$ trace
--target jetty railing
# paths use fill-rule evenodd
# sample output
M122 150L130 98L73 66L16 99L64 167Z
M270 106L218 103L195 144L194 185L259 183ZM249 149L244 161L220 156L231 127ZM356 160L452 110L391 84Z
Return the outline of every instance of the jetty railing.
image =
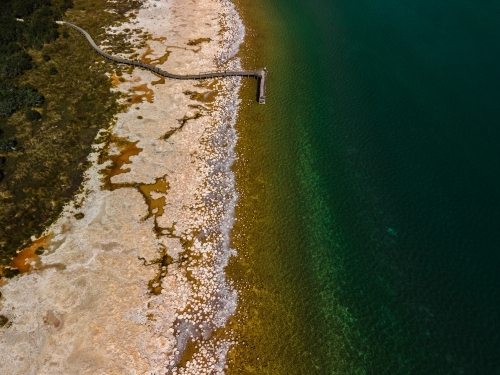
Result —
M98 47L90 35L83 29L71 23L63 21L57 21L57 24L66 25L83 34L91 46L98 54L108 59L121 64L136 66L146 69L164 77L183 80L196 80L234 76L247 77L255 77L258 81L258 101L261 105L265 103L266 95L266 83L267 71L265 67L261 70L241 71L229 71L209 72L190 75L182 75L170 73L152 65L144 63L138 60L130 60L117 57L107 53Z

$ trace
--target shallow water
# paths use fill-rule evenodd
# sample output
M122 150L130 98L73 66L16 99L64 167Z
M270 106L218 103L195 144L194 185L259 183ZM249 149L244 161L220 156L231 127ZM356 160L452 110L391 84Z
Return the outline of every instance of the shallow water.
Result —
M241 359L233 372L279 373L400 374L415 373L450 374L461 373L492 374L500 372L498 321L500 309L499 201L496 187L500 181L498 138L500 72L497 68L500 6L491 0L479 3L434 1L415 4L406 1L356 2L339 0L245 1L238 2L250 37L243 49L244 66L266 65L269 71L267 105L254 108L243 105L237 173L241 195L233 239L245 258L232 269L235 278L250 286L242 294L247 322L239 331L244 345L234 356Z

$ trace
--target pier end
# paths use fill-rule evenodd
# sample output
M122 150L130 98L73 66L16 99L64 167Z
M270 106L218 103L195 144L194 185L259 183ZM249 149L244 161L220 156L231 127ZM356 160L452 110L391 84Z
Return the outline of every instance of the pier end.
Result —
M262 68L264 69L260 71L259 88L259 104L265 104L266 96L266 86L267 70L266 68Z

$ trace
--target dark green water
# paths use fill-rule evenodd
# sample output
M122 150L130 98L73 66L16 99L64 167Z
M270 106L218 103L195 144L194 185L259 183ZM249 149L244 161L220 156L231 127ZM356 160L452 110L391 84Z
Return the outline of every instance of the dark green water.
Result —
M289 364L288 373L341 374L500 374L500 95L500 5L499 1L317 0L268 0L266 4L268 33L265 38L270 73L268 97L264 117L267 154L273 172L268 189L274 203L274 228L269 228L269 241L277 241L276 267L292 302L291 313L304 327L299 331L282 330L278 342L302 341L293 349L282 348L283 357L274 359Z

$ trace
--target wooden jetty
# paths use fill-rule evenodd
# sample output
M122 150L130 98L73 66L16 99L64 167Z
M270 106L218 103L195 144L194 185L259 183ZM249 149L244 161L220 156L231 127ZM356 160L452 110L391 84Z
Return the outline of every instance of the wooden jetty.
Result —
M258 102L261 104L265 104L266 94L266 81L267 71L265 67L261 70L249 71L233 71L211 72L203 73L192 75L181 75L169 73L154 66L139 61L123 59L109 54L99 48L89 34L81 28L73 24L63 21L57 21L58 24L69 26L84 35L89 43L96 52L102 56L117 63L141 67L157 74L168 78L184 80L197 80L215 78L232 76L251 77L258 79Z

